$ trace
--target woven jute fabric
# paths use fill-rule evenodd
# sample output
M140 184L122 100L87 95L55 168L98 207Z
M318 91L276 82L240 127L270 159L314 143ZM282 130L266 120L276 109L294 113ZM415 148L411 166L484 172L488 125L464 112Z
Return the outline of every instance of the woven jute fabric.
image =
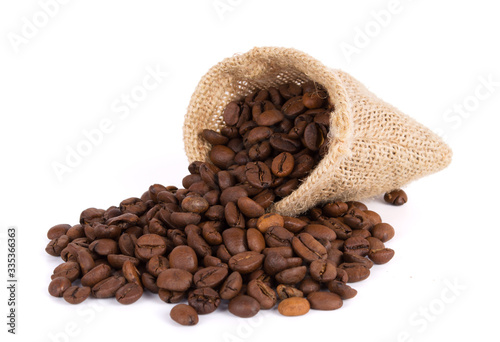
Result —
M263 89L291 82L301 84L311 80L320 84L327 90L330 102L334 108L330 120L329 147L327 153L315 168L292 194L272 205L270 210L288 216L295 216L318 204L333 200L360 200L375 196L403 186L421 177L441 170L451 162L452 151L435 133L377 97L358 81L345 72L329 68L307 54L291 48L263 47L225 59L213 67L203 76L191 98L186 115L183 129L185 150L189 161L209 161L208 154L211 147L200 135L203 129L212 129L218 131L225 125L222 116L224 107L232 100L239 100L258 89Z

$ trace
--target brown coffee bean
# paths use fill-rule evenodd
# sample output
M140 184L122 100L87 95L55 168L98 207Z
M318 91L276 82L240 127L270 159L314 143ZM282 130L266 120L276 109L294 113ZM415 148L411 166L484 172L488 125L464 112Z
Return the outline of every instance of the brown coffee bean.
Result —
M102 256L106 256L110 254L117 254L119 250L118 245L116 241L111 239L98 239L100 240L96 240L89 245L89 250Z
M205 129L202 132L202 134L203 138L213 145L222 145L226 144L229 140L228 138L213 130Z
M212 147L209 156L210 160L213 164L222 169L226 169L234 163L234 159L235 153L232 149L224 145L216 145Z
M146 272L143 272L141 276L141 281L145 289L146 289L153 293L157 293L159 292L159 288L156 284L156 278L152 275Z
M301 257L307 262L311 262L315 260L325 260L327 256L327 252L324 246L319 243L314 237L307 233L301 233L296 236L292 238L292 246L295 253Z
M140 262L137 258L121 254L111 254L107 256L107 260L110 266L111 266L116 269L122 269L123 265L126 261L130 261L134 266L138 267Z
M264 163L259 161L257 162L247 163L245 167L245 174L248 182L253 186L259 189L267 188L271 186L273 179L271 171L269 167Z
M179 303L185 299L186 297L186 292L171 291L169 290L163 289L159 289L158 294L160 298L160 299L166 303Z
M312 292L306 297L310 304L311 309L320 310L335 310L340 308L343 304L342 300L340 296L334 293L330 292Z
M270 309L274 307L277 301L277 296L274 290L266 283L259 279L253 279L248 283L247 290L247 294L252 297L255 298L260 305L260 308L265 310Z
M281 301L287 298L296 297L302 297L304 296L303 292L298 289L294 287L282 284L281 284L277 286L277 291L278 297Z
M311 278L319 282L327 282L331 281L335 279L337 275L336 267L329 262L321 260L315 260L310 264L309 269L310 274Z
M174 268L170 268L161 272L157 279L157 286L160 288L172 291L176 291L181 292L188 290L191 286L193 281L193 275L189 272L183 269Z
M253 200L247 197L240 197L237 202L238 207L241 212L247 217L251 218L256 217L254 218L259 217L265 214L265 209Z
M66 235L67 231L71 228L71 225L67 224L59 224L50 228L47 233L47 238L51 240L56 239L64 235Z
M323 143L325 139L323 132L319 124L313 122L308 124L305 128L304 132L303 139L304 146L313 151L317 151Z
M126 284L127 280L123 277L118 275L114 275L107 278L101 281L92 287L92 295L97 298L109 298L115 296L115 295L119 288Z
M177 228L183 228L187 226L187 225L194 224L194 225L198 224L201 220L201 216L198 214L190 212L173 212L170 216L170 222Z
M131 304L135 302L142 296L143 292L143 288L137 284L135 283L128 283L119 288L116 292L115 297L120 304L122 304L126 305Z
M76 280L80 275L80 268L78 263L73 261L70 261L63 263L58 266L54 269L53 274L50 279L54 279L58 277L63 277L67 278L72 282Z
M198 314L195 309L191 306L186 304L178 304L174 306L170 312L170 316L173 320L181 325L188 326L196 325L199 321Z
M303 94L303 98L302 99L303 103L307 108L314 109L319 108L323 106L324 102L327 97L326 93L322 91L316 91L312 92L307 92Z
M198 314L207 314L212 312L216 310L220 303L220 297L218 293L214 290L210 288L200 288L194 290L190 293L188 297L188 301L189 305L195 309Z
M45 250L49 255L56 256L60 256L62 251L67 247L70 242L70 241L69 237L65 235L62 235L50 241L45 249Z
M249 250L259 253L263 251L266 246L264 237L260 231L258 229L254 228L250 228L246 230L246 237Z
M135 246L137 239L135 236L127 233L123 233L120 237L118 241L119 248L122 254L129 256L134 256Z
M81 279L81 282L83 286L92 287L101 281L107 278L111 275L111 269L108 265L104 264L101 264L96 266L85 274Z
M335 293L340 296L340 298L344 300L352 298L356 296L357 292L356 290L352 288L348 285L338 280L333 280L332 282L328 283L328 289L333 293Z
M372 236L380 240L385 243L386 242L393 238L395 234L395 232L394 228L390 225L386 223L379 223L374 226L371 231Z
M225 206L230 202L237 202L238 198L248 196L248 193L243 187L239 186L233 186L235 187L230 187L223 190L220 196L220 199L221 205Z
M358 263L363 265L369 269L373 268L373 262L369 259L365 257L347 252L343 254L343 261L347 263Z
M223 118L227 126L232 126L236 125L239 119L240 111L240 106L237 101L233 101L229 103L228 103L225 108L223 114Z
M57 277L53 279L52 280L48 287L49 294L55 297L62 297L65 291L70 287L71 287L71 282L68 278L64 277Z
M279 313L285 316L298 316L306 314L310 309L310 305L309 301L305 298L299 297L293 297L282 300L278 306Z
M328 203L322 208L323 212L323 214L328 216L331 217L338 217L343 215L347 212L348 208L348 206L345 202L341 202L337 201L339 202Z
M384 248L382 249L377 249L373 250L372 248L368 254L368 256L374 263L379 264L384 264L391 260L395 253L392 249L388 248Z
M181 245L176 247L170 252L169 257L169 264L170 268L174 268L181 269L185 270L191 273L195 273L198 268L198 259L195 252L193 248L186 246Z
M377 238L373 237L369 237L365 239L369 242L370 248L370 250L382 249L386 247L385 246L383 242Z
M91 291L90 287L87 287L71 286L64 292L63 297L65 301L71 304L79 304L81 303L88 298L91 292Z
M101 209L93 208L88 208L81 213L80 218L80 224L85 225L90 225L93 223L104 223L104 214L105 210Z
M319 291L320 291L321 287L320 283L312 279L313 278L305 277L298 285L299 290L302 291L305 296L312 292Z
M259 268L262 264L265 256L262 254L252 251L245 251L247 252L242 252L235 255L230 258L228 264L230 269L238 272L242 274L250 273L254 271Z
M287 152L282 152L273 159L271 170L274 175L278 177L285 177L291 174L295 164L295 161L293 155Z
M263 112L255 118L255 122L260 126L271 126L276 124L283 120L284 116L280 111L275 109L270 109L272 110L267 110Z
M295 96L284 103L281 110L287 117L292 118L303 113L307 110L303 102L302 96Z
M252 317L256 315L260 310L260 304L257 300L250 296L244 295L240 295L230 300L228 307L229 312L230 312L236 316L246 318Z
M84 275L89 272L89 271L95 267L95 263L94 260L88 250L82 249L77 252L77 261L79 264L82 275Z
M405 204L408 200L407 195L402 189L396 189L385 194L384 197L385 202L398 206Z
M194 284L197 288L208 287L214 288L221 284L224 281L228 274L228 268L224 267L209 266L199 270L194 274L193 279Z
M123 275L128 282L131 283L136 284L141 287L142 287L142 283L141 283L139 271L137 269L131 261L127 261L123 264L122 271Z
M226 279L222 285L219 292L220 294L221 299L223 299L228 300L233 298L239 294L242 288L243 282L242 278L240 273L235 271L230 274Z
M337 237L334 231L328 227L324 225L318 224L307 224L309 225L305 226L303 232L310 234L312 236L316 239L320 240L320 239L324 240L331 241L335 240Z
M71 242L72 241L78 238L86 237L85 236L85 235L83 227L81 224L76 224L67 230L66 234L69 238Z
M238 228L230 228L223 231L222 235L224 244L231 255L235 255L244 252L248 250L248 247L246 241L246 234L244 229Z
M365 239L361 237L349 237L344 243L344 252L347 252L358 255L363 256L367 255L370 249L370 247L369 242Z
M339 268L343 270L347 273L348 278L347 282L351 282L349 283L361 281L365 279L370 275L370 271L368 268L361 264L357 263L343 263L339 265Z
M269 213L260 217L257 222L257 226L258 230L262 233L265 233L270 227L275 226L283 226L284 224L284 220L282 216L278 214L274 213Z
M208 210L209 206L208 202L202 197L190 196L192 197L187 197L183 200L181 205L183 210L190 212L199 214L204 212Z
M166 244L164 240L161 236L154 234L146 234L138 238L135 247L135 256L141 260L146 261L150 259L156 255L162 255L166 252L167 248Z
M305 266L300 266L298 267L294 267L286 269L276 274L275 277L278 282L283 284L292 285L296 284L303 280L307 272L307 267Z

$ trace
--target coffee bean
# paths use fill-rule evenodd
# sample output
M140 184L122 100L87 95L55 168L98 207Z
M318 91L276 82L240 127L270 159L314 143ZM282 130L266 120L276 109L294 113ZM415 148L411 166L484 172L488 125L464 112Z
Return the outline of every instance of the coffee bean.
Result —
M189 272L183 269L174 268L170 268L160 273L157 279L157 286L160 288L172 291L177 291L182 292L187 290L191 287L193 280L193 275Z
M348 278L348 282L356 282L361 281L365 279L370 275L370 271L368 268L361 264L357 263L343 263L339 265L339 268L343 270L347 273Z
M386 223L379 223L374 226L371 231L372 236L380 240L385 243L386 242L393 238L395 234L395 232L394 228L390 225Z
M107 239L100 239L96 240L89 245L89 250L98 254L102 256L106 256L110 254L117 254L119 250L117 242L115 240L106 238Z
M257 300L260 305L260 309L271 309L276 304L277 300L277 296L274 290L266 283L259 279L254 279L249 282L247 288L247 294Z
M246 230L246 237L249 250L259 253L263 251L266 246L265 240L263 235L262 234L258 229L254 228L250 228Z
M281 110L287 117L292 118L303 113L307 110L303 102L302 96L295 96L284 103Z
M293 297L282 300L278 306L279 313L285 316L298 316L306 314L310 309L310 305L309 301L305 298L299 297Z
M118 302L125 305L131 304L135 302L142 296L143 292L143 288L137 284L135 283L127 283L117 290L115 296Z
M90 287L86 287L72 286L65 290L63 296L63 297L65 301L71 304L79 304L81 303L88 298L91 292L91 291Z
M78 263L73 261L69 261L62 264L61 264L54 269L53 274L50 279L54 279L58 277L63 277L67 278L72 282L76 280L80 275L80 268Z
M183 210L190 212L199 214L204 212L208 210L209 206L208 202L203 197L199 197L191 196L192 197L187 197L183 200L181 205Z
M243 280L240 273L235 271L228 276L222 285L219 292L221 298L226 300L231 299L239 294L242 288Z
M178 304L174 306L170 312L170 317L176 322L180 324L186 326L190 326L195 325L199 322L198 314L192 306L184 304Z
M271 170L269 168L265 163L259 161L257 162L247 163L245 167L245 174L248 181L251 185L259 189L267 188L270 187L273 181Z
M328 288L331 292L336 294L340 296L340 298L344 300L352 298L356 296L357 292L356 290L352 288L348 285L338 280L333 280L332 282L328 283Z
M51 281L49 285L48 290L51 295L55 297L62 297L65 291L70 287L71 287L71 282L68 278L64 277L56 277Z
M153 293L158 293L160 289L159 288L156 284L156 278L152 275L146 272L143 272L141 276L141 281L145 289L146 289Z
M253 200L247 197L240 197L237 202L238 207L243 214L247 217L251 218L254 217L259 217L265 214L265 209Z
M66 235L67 231L71 228L71 225L67 224L59 224L50 228L47 233L47 238L51 240L56 239L64 235Z
M400 189L397 189L390 192L387 192L384 196L384 198L385 202L398 206L405 204L408 200L407 195L404 191Z
M281 301L287 298L296 297L302 297L304 296L303 292L298 289L294 287L282 284L281 284L277 286L277 291L278 297Z
M56 256L60 256L63 249L66 248L70 241L69 237L65 235L62 235L58 237L51 240L48 244L45 250L49 255Z
M343 258L344 262L349 263L357 263L361 264L370 270L373 266L373 262L369 259L365 257L347 252L346 252L344 253L343 254Z
M364 256L369 253L368 252L370 248L369 242L365 239L361 237L349 237L344 243L344 252L348 252L354 254L361 255L359 256Z
M321 260L314 260L310 265L309 271L312 279L313 279L319 282L327 282L331 281L335 279L337 275L336 267L329 262Z
M237 202L238 198L246 196L248 196L248 193L243 187L239 186L233 186L235 187L230 187L223 190L220 197L220 201L221 205L225 206L230 202Z
M123 275L126 280L130 283L132 283L136 284L141 287L142 287L142 283L141 283L139 271L137 269L133 264L131 261L127 261L123 264L122 271Z
M307 295L307 300L309 301L311 309L320 310L335 310L340 308L343 304L342 300L340 296L334 293L330 292L313 292Z
M202 134L203 138L208 142L213 145L222 145L226 144L229 140L228 138L217 132L213 130L205 129L202 132Z
M368 256L374 263L379 264L384 264L391 260L394 255L395 251L389 248L384 248L382 249L377 249L373 250L372 248L368 254Z
M220 304L220 298L218 293L214 290L210 288L198 288L189 293L188 300L189 305L195 309L198 314L207 314L215 311Z
M114 275L107 278L101 281L92 287L92 295L97 298L109 298L115 296L115 295L119 288L126 284L127 280L123 277L118 275Z
M81 279L81 283L83 286L92 287L101 281L107 278L111 275L111 269L108 265L104 264L101 264L96 266L85 274Z
M256 315L260 310L260 304L257 300L250 296L246 295L240 295L230 300L228 307L228 311L236 316L246 318L252 317Z
M192 247L181 245L183 246L178 246L173 249L170 253L169 258L169 264L170 268L173 268L185 270L191 273L195 273L198 268L198 260L195 252Z
M294 167L295 163L293 155L287 152L282 152L274 158L272 163L272 167L271 169L273 174L278 177L285 177L289 175L292 171Z
M306 296L310 293L312 292L319 291L321 288L321 284L318 282L310 278L311 277L306 277L297 286L300 291Z
M223 118L227 126L232 126L236 125L239 119L240 109L239 103L235 101L231 101L233 102L228 103L225 108L223 114Z
M231 255L235 255L244 252L248 250L248 247L246 241L246 235L244 230L240 228L230 228L223 231L222 235L224 244Z
M324 92L318 91L314 91L316 92L307 92L303 94L303 103L306 107L311 109L320 108L323 104L327 96Z
M311 262L315 260L325 260L327 256L327 252L324 246L319 243L314 237L307 233L301 233L292 238L292 246L295 253L301 257L307 262Z
M211 150L209 156L212 163L218 167L223 169L227 169L231 165L234 163L234 159L235 153L232 149L224 145L214 145Z
M307 267L305 266L301 266L297 267L294 267L286 269L276 274L275 277L278 282L283 284L292 285L296 284L303 280L305 276L307 271Z
M269 213L260 217L257 222L257 226L258 230L262 233L265 233L270 227L275 226L281 226L281 228L284 224L284 220L282 216L278 214L273 213Z
M262 264L264 259L264 255L253 251L245 251L247 252L242 252L235 255L230 258L228 263L231 270L236 271L242 274L250 273L254 271L259 268Z
M135 247L135 256L141 260L147 260L151 259L154 255L163 255L166 251L166 244L162 237L158 235L154 234L146 234L137 239Z
M194 285L199 288L205 287L209 287L214 288L221 284L224 281L228 274L228 269L224 267L209 266L199 270L194 274L193 279Z
M373 237L369 237L365 239L369 242L370 250L382 249L386 247L385 246L383 242L377 238Z

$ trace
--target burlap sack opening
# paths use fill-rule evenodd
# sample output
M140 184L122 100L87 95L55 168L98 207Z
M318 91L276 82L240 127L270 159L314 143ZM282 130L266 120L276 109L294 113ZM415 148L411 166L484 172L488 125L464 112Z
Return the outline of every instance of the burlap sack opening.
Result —
M330 145L327 153L316 167L293 193L273 205L270 210L289 216L295 216L318 204L333 200L363 200L403 186L412 181L445 168L451 161L452 152L444 142L427 128L378 98L347 73L327 67L307 54L294 49L270 47L252 49L246 53L228 58L214 66L203 76L192 96L186 115L183 129L185 149L189 162L209 160L208 153L211 147L200 135L203 129L220 130L224 125L222 114L224 108L231 100L238 100L256 90L291 82L299 84L312 80L322 85L328 92L330 101L335 109L330 118Z

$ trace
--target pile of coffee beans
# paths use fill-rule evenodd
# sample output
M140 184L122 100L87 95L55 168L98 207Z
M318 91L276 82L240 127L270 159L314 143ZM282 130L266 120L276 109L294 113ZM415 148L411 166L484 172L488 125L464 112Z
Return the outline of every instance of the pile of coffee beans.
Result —
M199 314L207 314L216 310L222 301L228 301L228 311L239 317L252 317L262 309L270 309L278 305L278 311L287 317L306 314L310 309L333 310L340 308L344 300L354 297L357 292L347 284L367 279L372 265L387 263L395 253L383 244L394 236L394 229L361 202L331 202L311 209L300 217L288 217L266 212L272 203L290 194L317 164L326 151L329 132L329 116L333 108L329 107L325 91L317 84L309 82L300 86L293 84L257 91L241 101L229 102L222 115L227 125L219 132L204 130L202 135L212 146L209 156L211 163L198 161L188 165L189 174L182 181L183 188L154 184L140 198L132 197L106 209L88 208L81 213L78 225L61 224L50 228L47 235L50 240L46 248L48 254L61 257L64 262L55 268L49 286L49 293L75 305L90 297L101 298L115 297L121 304L131 304L138 300L145 290L159 294L160 299L168 303L179 303L170 311L171 319L183 325L197 325ZM406 202L406 195L400 190L385 200L397 206Z

